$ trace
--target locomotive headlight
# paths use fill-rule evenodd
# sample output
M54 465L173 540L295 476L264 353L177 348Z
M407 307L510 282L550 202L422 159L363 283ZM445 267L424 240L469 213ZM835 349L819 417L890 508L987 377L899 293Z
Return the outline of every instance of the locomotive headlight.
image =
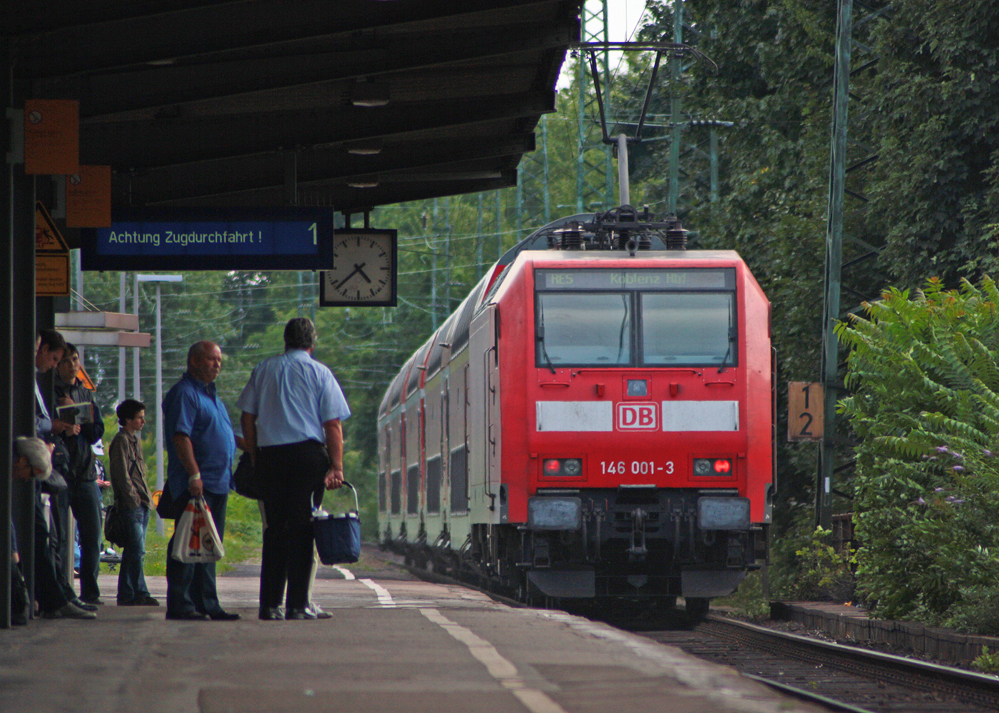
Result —
M643 379L627 379L627 395L629 396L644 397L648 395L648 382Z
M566 459L563 463L563 471L565 475L572 477L580 475L582 468L580 459Z
M581 499L576 497L529 497L528 502L528 524L531 529L548 530L578 530L581 526Z
M734 475L734 470L732 460L728 458L718 458L714 459L695 459L693 462L693 471L695 476L727 476Z
M750 526L750 502L748 498L736 497L700 497L697 504L698 510L698 527L703 530L747 530Z

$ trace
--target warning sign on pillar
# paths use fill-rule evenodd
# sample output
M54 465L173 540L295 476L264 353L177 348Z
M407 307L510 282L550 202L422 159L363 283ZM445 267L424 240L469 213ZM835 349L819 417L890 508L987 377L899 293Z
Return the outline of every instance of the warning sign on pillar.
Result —
M70 292L69 252L68 246L44 205L40 202L36 204L35 226L36 248L35 271L36 276L35 285L37 296L68 296Z
M37 202L35 218L36 253L68 254L69 247L45 206L41 202Z
M70 291L69 255L46 255L38 254L35 261L35 286L36 296L68 296Z
M85 227L92 228L111 227L111 167L81 165L79 172L66 176L66 227Z
M77 173L79 169L79 102L70 100L32 100L25 101L24 137L25 173L31 175L39 174L62 175Z

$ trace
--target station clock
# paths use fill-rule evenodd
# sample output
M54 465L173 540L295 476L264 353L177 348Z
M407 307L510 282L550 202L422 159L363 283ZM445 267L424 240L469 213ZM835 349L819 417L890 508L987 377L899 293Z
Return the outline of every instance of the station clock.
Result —
M365 229L342 229L334 232L333 243L334 269L320 272L320 306L395 306L397 286L397 232L393 230Z

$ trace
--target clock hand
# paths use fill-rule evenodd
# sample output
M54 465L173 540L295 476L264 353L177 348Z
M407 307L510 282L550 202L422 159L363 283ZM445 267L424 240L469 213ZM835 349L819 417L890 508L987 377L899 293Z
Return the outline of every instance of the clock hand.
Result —
M355 265L356 270L361 277L370 284L372 281L365 273L361 268L367 263L363 263L359 265Z
M335 286L337 289L341 287L348 281L356 274L359 273L364 274L361 270L366 263L362 263L359 265L355 264L354 269L342 280Z

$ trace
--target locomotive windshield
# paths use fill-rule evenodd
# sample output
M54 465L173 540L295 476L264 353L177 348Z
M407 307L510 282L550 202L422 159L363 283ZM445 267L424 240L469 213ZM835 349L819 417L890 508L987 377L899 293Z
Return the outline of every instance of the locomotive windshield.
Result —
M735 278L734 269L630 270L536 270L536 363L538 367L575 366L650 366L655 367L734 366L737 360Z

